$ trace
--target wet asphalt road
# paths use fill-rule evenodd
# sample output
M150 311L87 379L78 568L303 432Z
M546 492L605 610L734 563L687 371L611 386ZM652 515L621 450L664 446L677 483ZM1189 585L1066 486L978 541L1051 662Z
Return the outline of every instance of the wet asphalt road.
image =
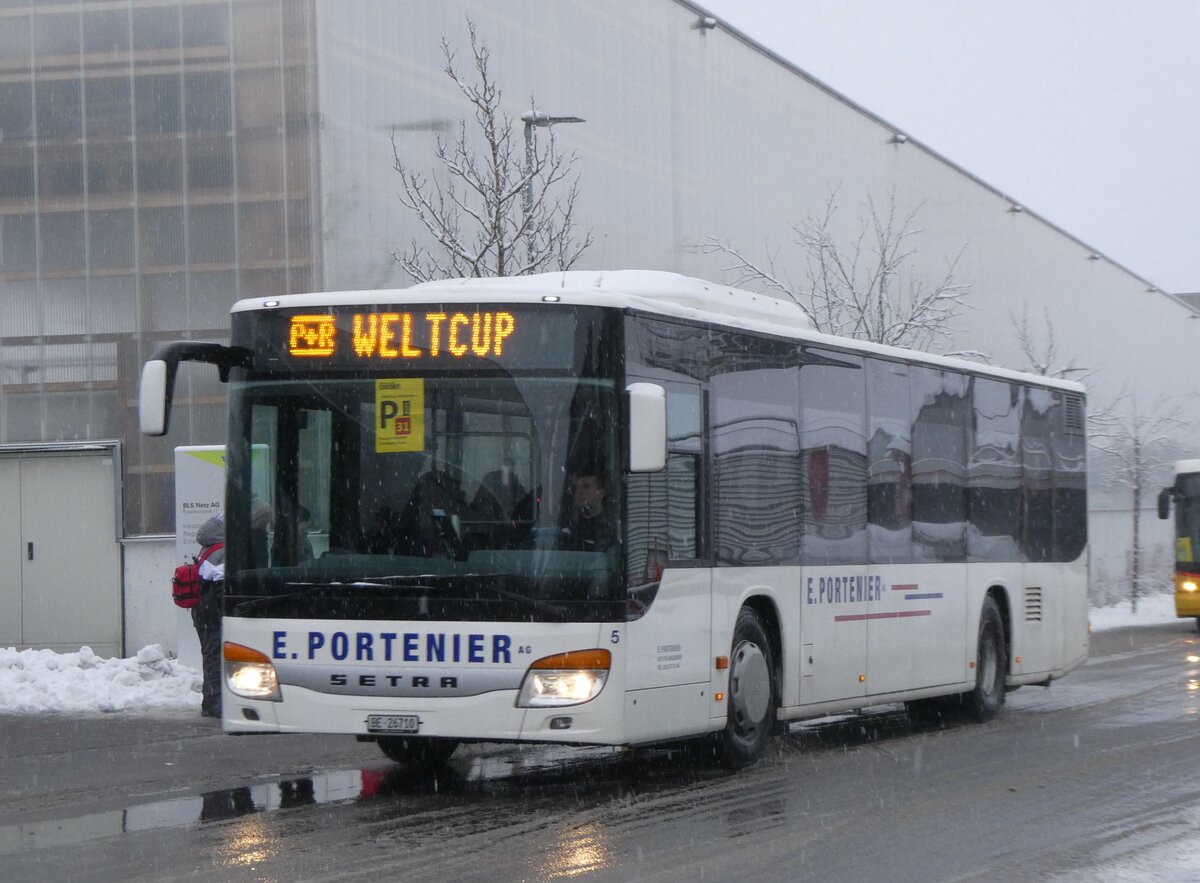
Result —
M374 746L343 737L228 737L212 723L190 715L55 717L0 716L0 880L479 880L552 880L569 877L604 880L1038 880L1069 872L1102 878L1108 862L1191 841L1200 809L1200 637L1191 621L1094 635L1090 663L1049 689L1025 688L1012 694L1000 718L988 724L916 725L898 706L793 728L757 767L733 775L714 768L692 753L479 745L462 748L439 776L411 774L386 762Z

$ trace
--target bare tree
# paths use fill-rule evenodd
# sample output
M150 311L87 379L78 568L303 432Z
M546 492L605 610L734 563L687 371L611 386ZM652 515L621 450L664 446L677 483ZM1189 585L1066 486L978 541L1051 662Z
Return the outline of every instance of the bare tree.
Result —
M414 240L406 251L391 254L414 281L463 276L514 276L544 271L569 269L593 240L590 231L577 238L574 228L574 213L578 192L578 177L570 177L577 155L558 152L551 127L543 145L536 144L534 127L527 145L514 131L514 120L502 110L502 93L489 69L490 53L468 20L474 77L460 76L450 44L443 38L444 71L470 103L478 133L470 138L467 119L461 119L457 136L450 142L439 136L435 153L441 172L428 175L414 170L402 160L393 131L394 168L402 177L401 203L414 212L437 245L433 251Z
M1035 329L1030 320L1028 302L1024 301L1019 318L1011 309L1009 313L1010 321L1027 363L1025 370L1039 375L1067 379L1081 379L1091 373L1089 369L1076 366L1074 357L1061 362L1053 322L1048 308L1043 308L1044 325L1042 330Z
M1179 447L1179 432L1186 426L1180 415L1180 406L1164 397L1158 397L1147 407L1140 403L1136 394L1123 390L1111 405L1089 415L1091 448L1109 457L1110 465L1106 475L1114 485L1130 490L1132 497L1132 535L1130 565L1130 595L1131 611L1136 612L1138 599L1149 580L1142 574L1144 552L1140 529L1140 516L1144 497L1161 479L1162 468L1174 459Z
M769 251L764 262L755 261L726 241L710 236L700 245L701 252L725 256L729 262L721 269L735 277L731 284L758 287L797 303L818 331L925 350L950 337L951 324L966 306L964 299L970 287L956 281L955 275L961 252L948 262L943 276L936 284L929 287L905 267L916 251L914 239L923 231L915 225L920 205L902 217L898 212L894 192L882 212L869 196L855 236L847 248L840 245L834 230L838 190L832 189L820 216L811 215L792 227L796 243L805 255L807 279L800 283L793 282L785 267L779 265L778 250Z

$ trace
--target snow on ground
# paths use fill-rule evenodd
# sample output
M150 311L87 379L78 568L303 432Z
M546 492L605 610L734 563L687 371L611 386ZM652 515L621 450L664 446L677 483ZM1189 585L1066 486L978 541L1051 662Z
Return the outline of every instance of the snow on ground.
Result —
M199 710L201 677L199 672L167 657L160 645L150 645L139 651L136 656L124 659L99 657L87 646L75 652L59 653L49 650L19 650L0 647L0 713L91 712L136 712L189 709Z
M58 653L47 650L19 650L0 647L0 713L34 714L52 712L102 712L125 713L199 709L201 673L166 656L158 644L142 648L136 656L124 659L98 657L86 646L76 652ZM1154 625L1176 622L1172 594L1147 596L1139 599L1137 614L1132 613L1127 601L1111 607L1091 609L1090 619L1094 631L1141 625Z

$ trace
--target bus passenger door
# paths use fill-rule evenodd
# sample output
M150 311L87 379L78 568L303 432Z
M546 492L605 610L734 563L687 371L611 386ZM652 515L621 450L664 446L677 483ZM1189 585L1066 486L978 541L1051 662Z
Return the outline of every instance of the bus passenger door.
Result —
M695 734L707 728L710 709L712 586L711 570L701 565L701 510L702 398L699 385L656 376L639 378L632 375L628 379L657 383L666 389L668 446L666 468L656 473L628 474L625 489L625 575L629 593L626 658L626 726L632 742Z

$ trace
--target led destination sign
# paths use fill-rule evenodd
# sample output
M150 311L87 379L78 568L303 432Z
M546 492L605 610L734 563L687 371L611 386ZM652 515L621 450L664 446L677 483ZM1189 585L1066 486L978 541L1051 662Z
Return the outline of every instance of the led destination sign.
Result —
M349 334L338 335L339 316L305 313L291 316L288 328L287 353L294 358L306 359L369 360L419 360L462 359L470 356L501 360L511 339L518 334L518 318L511 312L503 310L466 312L438 311L353 313L349 318Z
M469 371L492 370L578 371L602 346L610 340L603 309L592 306L548 306L504 303L461 303L381 304L376 303L282 310L260 310L235 313L234 342L253 351L258 370L271 370L272 366L305 372L364 370L389 376L395 371Z

